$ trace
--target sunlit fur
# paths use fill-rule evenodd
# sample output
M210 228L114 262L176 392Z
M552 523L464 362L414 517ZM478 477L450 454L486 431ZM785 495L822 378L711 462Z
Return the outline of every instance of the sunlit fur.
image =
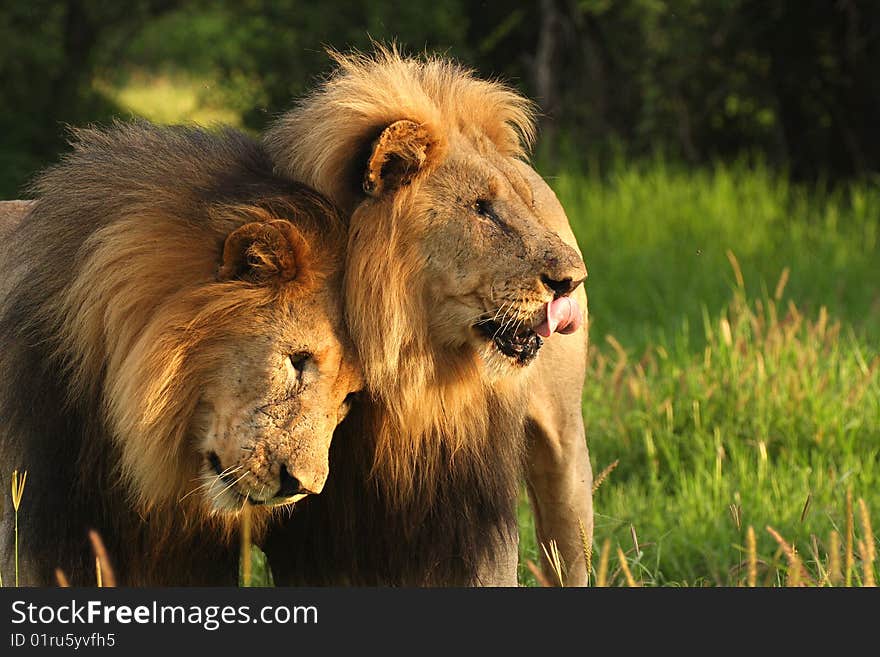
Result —
M487 397L495 392L479 358L462 358L437 363L429 332L428 309L412 291L422 289L423 253L406 225L426 206L417 182L396 196L390 212L387 205L360 205L361 223L371 228L351 235L347 279L347 318L363 361L369 389L381 400L384 411L375 418L379 438L376 455L377 479L394 482L395 495L411 497L419 480L433 482L433 468L444 468L443 455L471 451L470 457L488 457L484 445L474 443L488 438ZM358 194L367 148L386 125L403 117L424 125L437 141L420 176L427 176L446 154L452 133L470 135L474 141L489 139L502 156L523 157L535 133L531 103L502 83L482 80L447 58L407 59L393 49L379 48L373 55L333 53L338 69L331 78L277 122L264 139L279 172L317 188L350 212ZM429 485L418 493L433 498Z
M335 201L343 210L350 211L359 198L363 164L371 141L390 123L404 117L419 123L436 137L436 147L431 156L433 163L439 162L448 150L450 133L464 133L477 140L487 138L503 156L524 157L535 137L534 109L532 103L502 83L481 79L448 58L435 56L416 59L402 57L394 48L378 47L373 54L330 53L338 66L332 77L280 118L266 135L265 142L279 171L316 189Z
M339 501L332 510L350 519L336 530L357 532L356 574L347 576L356 580L422 584L475 582L479 563L491 552L494 540L515 531L514 502L522 464L528 368L515 368L486 343L474 344L470 326L483 313L508 312L509 321L532 321L547 298L538 299L539 271L533 264L557 247L582 266L579 256L530 213L531 187L519 168L534 136L532 103L501 83L481 79L445 57L405 58L392 48L378 48L374 54L333 54L338 69L269 129L264 140L279 173L309 184L330 197L349 217L349 238L345 280L346 319L363 365L371 401L360 410L363 425L343 424L351 438L334 438L334 453L332 484L364 504L360 520ZM481 184L488 171L499 171L501 183L524 209L517 256L489 249L490 239L472 241L459 227L470 211L464 206L454 222L445 213L458 211L439 196L438 185L450 190ZM429 134L425 160L415 177L398 190L377 199L364 193L364 172L376 140L391 123L405 119L418 125ZM500 304L489 308L481 298L467 317L453 317L442 302L433 303L427 289L445 284L451 298L464 296L461 281L429 279L427 234L431 230L442 233L433 246L452 256L459 248L473 256L485 250L477 270L469 272L486 285L509 288ZM365 494L343 488L341 476L368 477ZM323 507L342 495L331 492L302 507ZM366 474L349 464L355 452L367 460ZM307 582L321 579L318 566L303 578ZM319 522L313 517L308 532L317 535ZM370 540L387 550L384 558Z
M77 130L73 153L38 179L34 188L37 200L3 247L4 298L0 299L0 367L5 374L0 384L0 462L5 473L16 467L31 471L23 529L32 576L45 581L56 565L64 567L69 577L87 584L89 556L84 527L99 528L124 582L131 584L235 583L235 514L216 512L222 494L206 475L200 435L212 418L201 403L207 390L248 384L247 377L266 376L257 366L231 373L229 364L265 361L266 344L278 335L309 331L301 340L326 343L339 364L343 349L338 290L345 231L332 206L312 190L275 178L260 146L240 133L154 127L138 123L101 130ZM301 238L292 245L297 268L295 280L257 283L216 279L225 237L244 223L284 219L294 223ZM319 416L335 420L340 400L329 400ZM271 511L254 506L257 536ZM319 328L296 329L307 316ZM270 451L260 467L270 467Z

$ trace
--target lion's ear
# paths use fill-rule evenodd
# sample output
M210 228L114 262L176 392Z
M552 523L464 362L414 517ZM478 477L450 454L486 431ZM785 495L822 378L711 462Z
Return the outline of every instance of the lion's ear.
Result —
M392 193L401 187L409 184L430 160L436 145L436 141L425 127L409 120L397 120L385 128L373 143L363 180L363 189L367 195L378 197L386 193Z
M300 232L287 220L273 220L266 222L252 222L239 227L227 236L223 249L222 260L217 272L218 281L239 280L255 283L263 283L273 280L281 282L291 281L297 277L306 255L307 243Z

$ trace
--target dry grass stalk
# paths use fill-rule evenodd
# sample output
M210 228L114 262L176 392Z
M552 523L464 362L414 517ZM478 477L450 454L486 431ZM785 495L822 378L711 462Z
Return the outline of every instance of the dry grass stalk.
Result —
M115 587L117 585L114 571L107 552L99 533L94 530L89 530L89 537L96 559L96 569L98 586Z
M563 575L564 569L564 564L556 540L552 539L549 542L549 551L547 546L542 543L541 546L544 554L557 580L560 587L564 587L564 579Z
M536 579L540 586L545 587L552 587L552 585L536 564L531 560L527 560L526 563L527 567Z
M829 576L822 563L819 551L818 540L815 534L811 534L811 549L813 558L820 577L818 586L822 587L826 586L829 580Z
M800 522L802 525L805 520L811 505L812 493L808 493L800 518Z
M17 512L19 510L27 477L27 471L23 471L20 476L18 470L14 470L12 475L11 484L11 491L14 510Z
M737 259L731 250L727 249L726 255L733 269L738 288L743 289L745 287L743 274Z
M766 588L773 586L773 581L776 575L777 569L776 571L775 565L778 563L784 552L783 548L779 546L769 562L774 565L774 568L769 567L765 569L766 573L766 576L762 586Z
M852 571L854 562L853 549L853 541L854 527L852 497L852 491L850 487L846 494L846 524L845 547L844 578L846 587L851 586L852 578Z
M631 524L630 529L631 533L631 537L635 551L636 556L639 557L641 554L640 546L638 540L638 539L634 525Z
M584 525L581 519L578 518L579 531L584 555L586 571L586 585L589 586L591 577L592 567L592 561L593 549L592 542L588 539Z
M240 559L242 566L242 579L244 587L250 587L252 579L251 540L251 521L250 508L246 506L242 509L241 518L241 542Z
M759 460L758 458L758 476L760 482L765 478L769 460L767 445L765 441L761 440L758 443Z
M64 572L61 568L55 568L55 574L59 587L65 588L70 587L69 582Z
M622 571L624 574L629 587L638 587L639 585L634 578L627 563L625 555L620 547L618 545L617 551Z
M611 377L611 381L616 388L627 365L628 360L626 352L620 343L611 335L606 335L606 341L615 351L617 355L617 361L614 367Z
M611 547L611 543L610 539L606 539L603 544L600 556L599 570L598 570L596 582L597 587L606 587L609 563L609 559Z
M789 268L785 267L782 272L779 280L775 289L774 298L776 301L780 301L789 278L790 272Z
M836 530L832 530L829 542L829 566L828 570L830 583L835 586L840 584L842 580L840 557L840 535Z
M11 487L11 492L14 510L14 556L15 578L15 586L19 587L19 541L18 518L19 510L27 477L27 471L23 471L20 476L17 469L12 472Z
M741 531L741 509L739 505L731 502L728 506L732 519L736 527L737 531Z
M779 533L771 527L767 525L766 529L770 533L780 546L787 558L789 566L788 569L788 579L785 586L792 587L800 587L804 581L809 579L804 568L802 561L798 555L795 547L785 541Z
M757 555L756 536L753 527L749 525L747 532L748 573L748 586L753 588L757 586Z
M860 516L864 538L860 543L860 552L863 564L864 576L864 586L869 587L875 587L874 571L873 564L876 557L873 532L871 527L867 504L865 503L864 499L859 498L858 502L860 511Z
M592 491L594 495L599 488L619 464L619 459L617 459L604 469L600 473L593 483Z

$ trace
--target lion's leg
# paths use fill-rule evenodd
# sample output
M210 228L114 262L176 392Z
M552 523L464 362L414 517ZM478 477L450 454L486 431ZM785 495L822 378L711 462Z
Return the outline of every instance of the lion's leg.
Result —
M573 336L554 336L547 343L533 378L533 393L530 400L528 423L527 483L534 514L538 541L549 547L550 540L556 541L566 568L565 586L585 586L587 577L581 525L588 543L592 544L593 520L592 497L592 472L585 435L581 400L585 367L586 343ZM539 546L543 569L549 581L555 582L556 578Z

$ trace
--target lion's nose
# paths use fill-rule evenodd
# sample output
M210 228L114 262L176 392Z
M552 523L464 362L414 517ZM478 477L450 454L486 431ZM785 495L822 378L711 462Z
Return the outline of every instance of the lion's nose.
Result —
M282 465L280 472L280 486L276 494L276 497L290 497L305 492L299 480L291 475L288 471L286 465Z
M313 494L316 492L303 485L300 480L290 473L286 465L282 465L280 472L280 486L275 496L281 498L291 497L296 495Z
M583 261L574 250L567 246L565 246L555 252L546 254L541 264L543 271L540 277L542 284L557 298L570 294L587 278L587 272Z
M572 292L584 279L581 279L576 281L569 277L564 278L560 280L556 280L551 278L545 274L540 277L544 285L553 293L555 298L558 298L566 295Z

